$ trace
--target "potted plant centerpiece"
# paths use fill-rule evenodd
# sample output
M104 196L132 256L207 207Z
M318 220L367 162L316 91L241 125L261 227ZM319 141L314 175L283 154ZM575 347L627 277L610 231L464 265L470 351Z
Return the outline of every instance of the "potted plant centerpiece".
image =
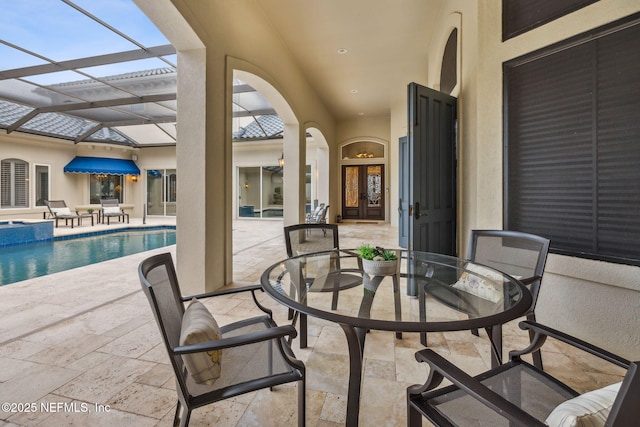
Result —
M387 250L378 246L374 247L368 244L364 244L356 248L355 252L362 260L363 269L367 274L381 276L395 274L397 270L397 265L398 259L395 251Z

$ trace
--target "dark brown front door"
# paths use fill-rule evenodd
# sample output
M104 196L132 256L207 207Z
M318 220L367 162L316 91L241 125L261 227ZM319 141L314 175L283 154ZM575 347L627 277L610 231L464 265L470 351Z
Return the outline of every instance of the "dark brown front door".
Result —
M342 169L343 194L342 201L342 218L347 219L378 220L384 220L384 165L379 164L377 165L345 165Z

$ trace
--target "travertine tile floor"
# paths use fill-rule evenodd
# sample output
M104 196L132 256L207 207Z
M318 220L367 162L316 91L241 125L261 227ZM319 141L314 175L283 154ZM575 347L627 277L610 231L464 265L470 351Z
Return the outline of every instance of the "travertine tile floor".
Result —
M137 265L150 254L169 250L175 255L173 246L0 287L0 402L15 403L16 413L0 409L0 426L171 426L176 400L173 377L152 314L138 282ZM416 334L405 334L402 340L396 340L393 333L373 331L367 337L361 411L361 426L402 426L406 424L405 389L412 384L426 379L426 368L415 361L414 352L421 348ZM306 363L308 375L307 400L307 426L344 426L348 370L346 342L340 327L309 317L309 348L295 348L296 355ZM294 426L296 418L296 386L283 386L271 391L257 392L194 411L191 426ZM285 256L282 221L234 221L234 280L236 284L257 283L264 269ZM547 370L560 376L580 390L588 390L620 380L620 370L604 370L593 358L572 352L553 342L543 354ZM490 357L486 336L476 337L467 332L429 334L430 346L469 372L476 373L486 369ZM354 247L363 242L378 242L389 247L397 247L397 228L385 224L340 224L341 247ZM228 297L223 305L212 307L219 322L224 323L253 313L253 304L248 298ZM523 346L527 339L514 322L505 328L505 350ZM287 311L265 295L263 302L273 309L278 323L285 324ZM76 228L73 232L96 231L105 225ZM57 233L72 232L61 227ZM132 218L132 226L142 222Z

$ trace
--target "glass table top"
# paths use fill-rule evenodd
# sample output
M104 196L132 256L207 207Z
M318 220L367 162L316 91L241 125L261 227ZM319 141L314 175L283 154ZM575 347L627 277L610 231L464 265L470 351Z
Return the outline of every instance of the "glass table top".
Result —
M285 305L306 314L358 327L396 331L435 331L458 330L488 327L504 323L526 313L532 302L530 293L517 279L492 268L470 262L463 259L425 252L398 250L399 257L397 266L390 274L378 276L364 272L361 260L350 250L313 253L287 259L275 264L265 271L262 277L262 284L266 292Z

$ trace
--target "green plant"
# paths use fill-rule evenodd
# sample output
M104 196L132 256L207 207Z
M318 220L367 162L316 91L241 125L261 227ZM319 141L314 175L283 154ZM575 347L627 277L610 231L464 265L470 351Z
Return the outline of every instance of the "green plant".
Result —
M364 244L358 247L357 247L355 251L357 255L363 259L368 260L382 261L383 260L396 260L396 253L378 246L374 247L368 244Z

